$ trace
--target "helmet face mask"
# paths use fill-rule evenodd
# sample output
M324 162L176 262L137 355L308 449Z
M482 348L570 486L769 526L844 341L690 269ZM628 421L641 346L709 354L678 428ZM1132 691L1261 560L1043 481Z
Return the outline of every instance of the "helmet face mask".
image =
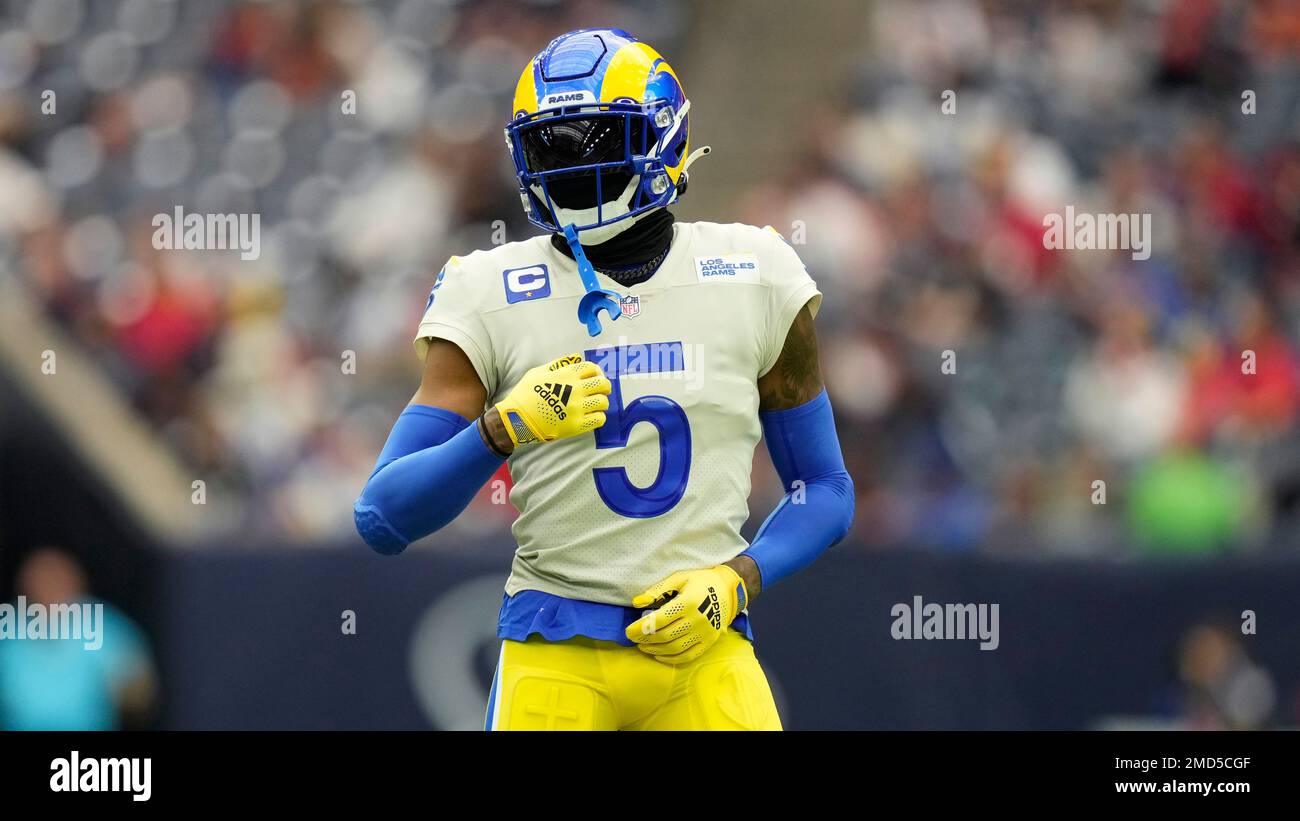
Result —
M633 152L645 156L648 149L644 117L619 113L596 113L589 116L565 116L540 118L523 125L518 131L528 171L536 173L608 163L624 163Z
M626 221L675 201L683 174L688 140L687 103L672 70L653 50L619 30L583 30L558 37L526 67L516 92L516 115L504 132L515 167L522 202L530 222L548 231L561 231L567 224L597 241L620 231Z
M604 207L621 198L634 176L622 169L582 172L556 176L545 185L545 192L556 206L569 210L588 210L594 207Z
M638 114L603 112L587 115L580 111L577 115L542 117L520 125L516 132L524 163L531 177L529 188L539 188L543 215L551 210L544 202L548 195L552 204L568 211L583 211L607 207L625 193L629 182L636 176L636 158L645 156L648 149L645 119Z

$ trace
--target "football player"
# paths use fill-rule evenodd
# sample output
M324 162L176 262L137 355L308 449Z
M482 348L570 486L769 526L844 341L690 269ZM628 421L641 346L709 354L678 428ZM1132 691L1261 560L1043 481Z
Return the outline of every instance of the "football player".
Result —
M854 496L820 374L813 321L822 297L792 248L773 230L737 224L677 223L668 208L687 188L689 164L709 149L689 150L689 105L676 73L656 51L620 29L586 29L561 35L528 63L519 80L506 136L526 214L547 234L451 259L437 276L413 344L424 363L422 384L397 422L355 507L356 528L374 550L392 555L451 521L506 459L512 476L517 548L498 620L502 647L486 713L488 729L779 729L781 724L767 681L755 657L747 612L762 591L800 570L845 535L853 518ZM787 494L749 545L743 538L752 459L761 430Z

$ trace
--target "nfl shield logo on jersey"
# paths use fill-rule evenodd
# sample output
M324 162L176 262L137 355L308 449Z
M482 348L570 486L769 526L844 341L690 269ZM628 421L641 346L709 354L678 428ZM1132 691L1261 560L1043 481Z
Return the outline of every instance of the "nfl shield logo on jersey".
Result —
M641 312L640 299L639 295L626 295L620 298L620 306L623 316L630 318L636 317Z

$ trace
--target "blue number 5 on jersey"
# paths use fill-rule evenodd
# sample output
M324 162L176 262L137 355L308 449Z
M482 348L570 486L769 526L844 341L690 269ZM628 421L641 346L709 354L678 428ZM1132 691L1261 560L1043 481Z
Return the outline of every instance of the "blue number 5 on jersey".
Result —
M620 378L625 375L681 371L685 368L682 342L667 342L593 349L585 352L586 358L599 364L612 385L606 423L594 432L597 449L627 447L632 429L639 422L648 422L658 429L660 448L660 463L656 479L646 488L632 484L624 467L602 467L592 469L598 493L608 507L620 515L633 518L651 518L667 512L679 502L686 489L691 462L691 437L688 419L682 407L667 397L656 395L643 396L623 406Z

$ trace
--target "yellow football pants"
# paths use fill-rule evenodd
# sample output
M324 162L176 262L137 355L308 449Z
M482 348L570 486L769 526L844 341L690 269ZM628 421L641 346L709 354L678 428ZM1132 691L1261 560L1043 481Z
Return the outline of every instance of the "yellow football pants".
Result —
M558 642L548 642L535 635L525 642L504 640L488 704L486 730L781 730L781 724L771 692L750 642L735 630L727 630L705 654L689 665L669 666L632 647L580 637Z

